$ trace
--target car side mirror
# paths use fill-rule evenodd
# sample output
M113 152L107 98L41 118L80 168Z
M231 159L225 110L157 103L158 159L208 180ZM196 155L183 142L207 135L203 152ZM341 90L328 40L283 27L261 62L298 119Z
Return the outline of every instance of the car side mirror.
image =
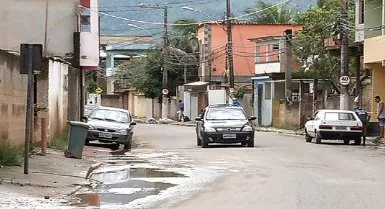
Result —
M134 125L133 126L137 125L137 122L131 122L130 125Z
M84 122L88 122L88 117L84 116L82 118L81 116L81 121Z
M253 121L251 120L256 120L257 119L256 116L251 116L250 115L249 120Z
M197 117L196 116L195 121L202 121L202 118L201 117Z
M307 121L313 120L313 118L311 117L307 117Z

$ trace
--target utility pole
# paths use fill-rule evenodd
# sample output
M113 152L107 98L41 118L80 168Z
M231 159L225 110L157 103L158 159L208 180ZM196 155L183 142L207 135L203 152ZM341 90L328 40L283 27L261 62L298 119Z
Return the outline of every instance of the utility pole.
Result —
M345 80L348 79L349 73L349 64L348 43L348 10L348 1L346 0L341 0L340 17L341 21L340 25L341 45L341 80ZM349 84L344 83L340 82L341 91L340 98L340 109L343 110L347 110L349 105L349 96L348 92Z
M168 26L167 28L168 20L168 9L166 5L164 8L163 6L164 12L164 38L162 50L162 63L163 79L162 84L163 82L163 88L162 95L163 93L162 104L162 118L166 119L167 117L168 119L168 70L165 64L165 59L164 57L167 52L168 44Z
M285 80L285 97L288 105L289 104L290 105L292 101L291 96L292 98L292 64L293 56L292 37L292 31L293 30L289 29L284 31L285 36L284 39L284 62Z
M232 18L231 11L231 4L230 0L226 0L226 6L227 10L226 14L227 32L227 37L228 39L226 51L227 55L227 64L229 75L229 81L230 93L231 97L234 89L234 71L233 60L233 56L232 43L233 45L232 38L232 21L231 16Z
M138 5L143 8L162 9L164 10L164 33L163 37L162 56L161 64L162 76L162 106L161 110L162 114L161 115L163 119L167 119L168 117L168 92L169 94L168 87L168 70L166 65L165 64L165 60L164 58L168 48L168 7L166 6L153 5L149 4L149 5L142 3ZM147 30L145 31L149 33Z

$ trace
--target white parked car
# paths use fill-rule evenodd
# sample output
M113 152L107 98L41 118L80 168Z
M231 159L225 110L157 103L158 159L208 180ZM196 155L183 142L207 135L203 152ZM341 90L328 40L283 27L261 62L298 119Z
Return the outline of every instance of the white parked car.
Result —
M350 140L354 140L354 144L359 145L361 144L361 139L362 135L363 125L359 118L353 111L339 110L319 110L309 120L305 125L305 134L306 142L311 142L314 137L315 143L318 144L324 139L331 140L343 140L345 144L349 144Z

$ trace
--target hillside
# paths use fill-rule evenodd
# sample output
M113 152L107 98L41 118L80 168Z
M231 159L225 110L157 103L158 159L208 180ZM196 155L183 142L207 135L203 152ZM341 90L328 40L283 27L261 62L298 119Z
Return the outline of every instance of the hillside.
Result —
M108 15L101 15L101 35L146 35L147 33L142 30L126 25L129 24L134 24L138 26L143 27L150 31L153 35L157 36L161 34L163 18L163 10L158 10L138 7L139 3L166 5L169 7L168 13L169 17L169 22L173 22L179 19L183 19L192 18L200 21L209 20L208 17L201 13L189 11L182 9L183 6L188 6L202 11L210 15L213 19L218 20L223 19L226 9L226 0L100 0L100 11ZM244 14L244 10L249 7L253 6L256 0L232 0L232 11L235 16L238 16ZM306 10L311 5L315 4L316 0L291 0L289 3L290 7L295 8L300 11ZM142 21L154 23L160 23L158 24L141 23L136 21ZM269 0L268 2L279 3L280 1Z

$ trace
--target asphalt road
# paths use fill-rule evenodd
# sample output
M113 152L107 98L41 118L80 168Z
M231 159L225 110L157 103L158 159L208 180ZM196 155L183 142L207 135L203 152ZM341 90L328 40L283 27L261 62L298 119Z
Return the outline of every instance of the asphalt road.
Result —
M271 133L256 133L255 140L256 148L241 147L237 145L227 146L215 146L205 149L196 146L195 128L190 127L159 125L138 125L135 131L136 139L139 144L137 152L142 149L153 150L153 152L174 152L183 156L196 166L216 166L222 168L223 175L205 184L205 189L193 192L186 198L166 206L161 201L156 208L166 208L189 209L210 209L214 208L221 209L354 209L385 209L385 150L378 147L370 146L365 147L350 145L345 145L341 142L334 142L317 145L313 143L306 143L302 137L280 135ZM178 200L177 194L173 199Z

